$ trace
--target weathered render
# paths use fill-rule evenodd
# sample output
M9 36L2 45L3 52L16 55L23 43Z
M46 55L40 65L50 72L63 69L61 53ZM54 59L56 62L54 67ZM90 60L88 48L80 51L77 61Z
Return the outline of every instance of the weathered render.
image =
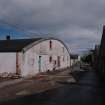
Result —
M15 73L20 75L24 77L27 76L33 76L40 72L45 72L49 70L49 71L63 69L69 67L70 67L70 55L68 50L65 44L60 40L53 38L37 38L35 39L23 39L13 40L9 39L9 40L0 41L0 48L1 46L0 53L0 73L6 72L9 73ZM3 45L4 44L6 45Z

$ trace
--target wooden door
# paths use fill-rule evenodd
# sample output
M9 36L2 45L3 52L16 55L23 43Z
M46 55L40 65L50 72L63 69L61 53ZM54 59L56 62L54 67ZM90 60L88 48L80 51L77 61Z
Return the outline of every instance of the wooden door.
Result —
M60 60L60 56L57 57L58 66L59 68L61 64Z

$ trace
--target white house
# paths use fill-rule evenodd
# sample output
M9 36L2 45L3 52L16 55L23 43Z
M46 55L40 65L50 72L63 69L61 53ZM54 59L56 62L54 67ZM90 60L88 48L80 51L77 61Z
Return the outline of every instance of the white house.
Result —
M38 73L41 72L45 72L49 70L53 70L55 69L57 70L65 68L70 67L70 55L68 49L64 43L61 40L53 38L43 38L25 39L10 39L10 36L8 36L6 40L0 40L0 73L5 73L3 72L10 73L15 73L21 75L22 77L29 76L33 76Z

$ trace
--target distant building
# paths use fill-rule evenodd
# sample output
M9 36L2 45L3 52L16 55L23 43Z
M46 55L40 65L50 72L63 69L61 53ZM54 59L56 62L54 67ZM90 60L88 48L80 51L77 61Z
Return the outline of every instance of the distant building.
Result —
M33 76L37 74L37 73L55 70L63 69L69 67L70 67L70 55L68 49L64 43L61 40L53 38L43 38L25 39L11 39L8 35L6 40L0 40L0 73L5 73L3 72L10 73L15 73L22 76L22 77L29 76Z
M80 58L79 57L77 54L70 54L71 63L71 67L72 66L78 62Z

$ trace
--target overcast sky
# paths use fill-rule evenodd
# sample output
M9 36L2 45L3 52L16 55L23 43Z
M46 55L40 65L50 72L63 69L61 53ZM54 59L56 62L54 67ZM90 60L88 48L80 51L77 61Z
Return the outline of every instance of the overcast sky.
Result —
M94 45L99 43L101 38L102 28L105 23L105 0L0 0L0 38L4 38L5 36L6 35L10 33L14 38L27 37L32 37L40 35L47 36L45 35L52 36L62 39L67 45L71 50L74 53L81 53L90 48L94 48Z

